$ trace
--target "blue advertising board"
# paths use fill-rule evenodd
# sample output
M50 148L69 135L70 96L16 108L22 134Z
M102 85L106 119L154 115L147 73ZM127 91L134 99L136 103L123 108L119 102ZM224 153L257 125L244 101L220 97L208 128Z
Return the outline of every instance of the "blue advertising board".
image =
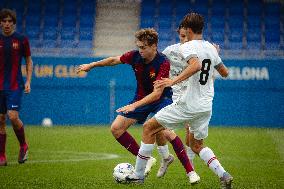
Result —
M226 60L225 63L228 67L230 71L230 75L227 79L223 80L217 77L215 84L215 96L213 108L213 116L210 124L219 125L255 126L284 127L284 78L282 77L284 73L283 64L283 60Z
M127 104L133 98L136 85L136 81L130 66L126 65L120 65L112 67L103 67L94 69L87 73L76 74L75 69L76 65L98 60L98 58L61 58L33 57L34 67L32 86L32 92L28 95L24 95L22 104L21 117L25 124L39 125L44 118L49 118L57 125L81 125L108 124L116 117L115 110L120 107ZM284 77L283 60L225 60L224 62L230 71L230 76L226 79L221 79L217 74L215 84L215 96L213 106L213 114L210 125L245 126L284 127ZM21 70L25 70L24 64Z

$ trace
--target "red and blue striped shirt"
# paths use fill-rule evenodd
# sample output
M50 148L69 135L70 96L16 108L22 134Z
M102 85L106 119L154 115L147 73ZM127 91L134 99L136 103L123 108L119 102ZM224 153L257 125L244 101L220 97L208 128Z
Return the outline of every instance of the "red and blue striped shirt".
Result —
M14 90L23 89L24 87L24 83L22 75L21 66L22 58L25 57L31 56L30 48L28 38L16 32L15 32L10 36L5 36L2 34L0 34L0 90Z
M136 50L125 53L121 56L120 61L127 64L131 65L135 74L136 78L137 84L134 100L135 101L137 101L143 98L153 92L154 86L153 82L162 78L168 78L169 76L170 67L170 63L166 56L159 52L158 51L155 57L151 62L146 64L144 60L139 53L140 52ZM160 99L166 97L171 98L172 94L172 91L170 87L168 87L164 89L163 93L160 98Z

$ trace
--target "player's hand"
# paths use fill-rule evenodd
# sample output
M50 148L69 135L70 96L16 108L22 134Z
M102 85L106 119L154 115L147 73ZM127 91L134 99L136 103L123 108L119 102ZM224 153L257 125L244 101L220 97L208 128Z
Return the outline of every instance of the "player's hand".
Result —
M88 64L82 64L77 67L76 68L76 72L77 74L82 71L88 72L89 70L90 72L91 66Z
M161 78L161 80L158 80L154 81L154 86L155 88L164 87L169 87L173 85L173 80L168 78Z
M136 109L133 104L129 104L131 105L127 105L116 110L116 112L122 112L126 114L130 112L132 112Z
M24 93L28 94L28 92L29 94L31 90L30 83L30 82L26 82L25 84Z
M216 49L219 55L220 51L220 46L217 44L213 43L213 45Z

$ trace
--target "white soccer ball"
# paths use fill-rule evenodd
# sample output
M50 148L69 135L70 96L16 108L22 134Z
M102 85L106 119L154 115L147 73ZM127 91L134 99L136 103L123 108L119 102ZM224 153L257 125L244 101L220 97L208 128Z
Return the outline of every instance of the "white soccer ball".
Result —
M126 176L132 173L133 171L134 173L134 167L129 163L121 163L117 165L116 166L113 171L113 176L116 182L119 183L123 183L127 180L125 180Z
M53 124L51 119L49 118L44 118L42 121L42 126L47 127L51 127Z

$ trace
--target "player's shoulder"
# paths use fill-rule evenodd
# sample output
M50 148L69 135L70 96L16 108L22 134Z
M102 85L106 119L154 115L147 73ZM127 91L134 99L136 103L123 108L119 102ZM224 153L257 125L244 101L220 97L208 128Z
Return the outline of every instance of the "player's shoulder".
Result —
M13 36L17 38L21 38L22 39L26 37L26 36L21 33L17 32L14 32Z
M14 32L13 37L16 38L21 41L28 40L28 37L27 36L23 34L18 32Z
M138 50L130 50L132 51L128 51L124 53L124 54L120 56L120 61L124 63L130 64L134 63L139 62L140 58L141 60L141 55L140 55Z
M138 50L133 50L125 52L122 56L129 57L134 57L132 58L139 57L139 55L140 55Z
M196 40L190 40L192 41L188 41L180 45L179 49L181 50L184 49L191 49L191 50L195 49L196 46L197 48L197 44Z
M177 44L170 45L165 48L165 50L174 50L179 48L181 44L182 43L175 43Z
M206 40L194 40L193 42L193 46L195 46L198 50L200 52L205 52L211 54L211 56L218 56L218 53L216 49L213 44Z
M170 45L165 48L165 49L161 52L167 56L167 57L171 55L171 53L179 51L180 45L182 44L178 43L176 44Z
M216 57L219 56L216 48L213 44L208 41L203 42L205 43L205 44L208 48L209 49L212 51L210 52L216 56Z
M157 62L154 64L160 64L158 65L166 64L170 64L170 62L166 55L161 52L158 51L157 53L157 57L155 62Z
M204 44L210 48L211 48L215 49L214 45L210 42L206 40L204 40Z
M166 60L168 61L168 60L167 56L163 53L159 51L157 51L157 60L158 58L159 62L163 63L162 62Z

